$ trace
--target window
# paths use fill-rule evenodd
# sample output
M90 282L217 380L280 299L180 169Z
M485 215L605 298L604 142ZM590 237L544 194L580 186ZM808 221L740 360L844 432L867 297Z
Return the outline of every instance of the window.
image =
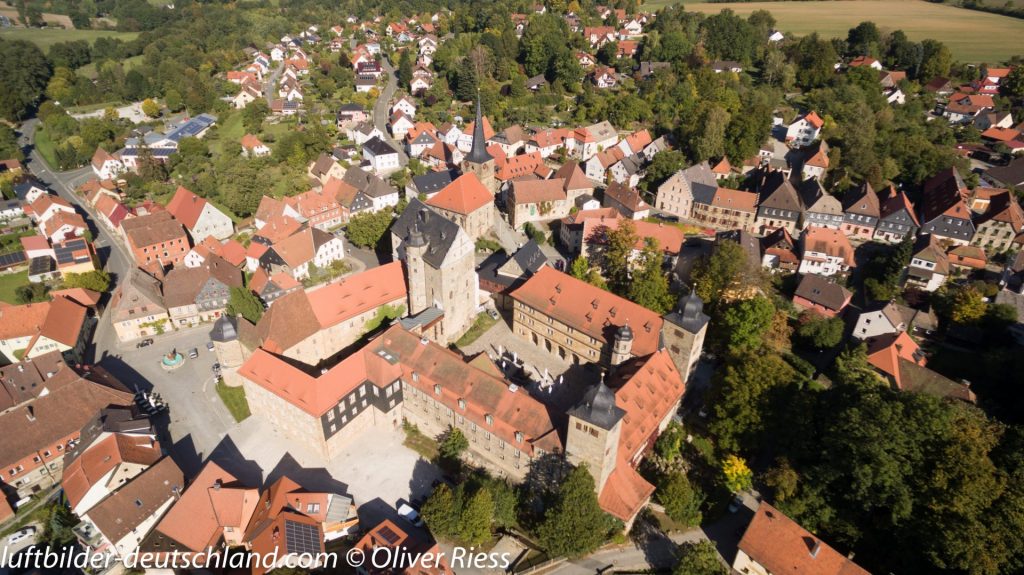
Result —
M308 503L306 509L306 513L311 514L320 513L320 503Z
M435 384L434 387L434 391L435 395L441 395L441 388L440 384Z

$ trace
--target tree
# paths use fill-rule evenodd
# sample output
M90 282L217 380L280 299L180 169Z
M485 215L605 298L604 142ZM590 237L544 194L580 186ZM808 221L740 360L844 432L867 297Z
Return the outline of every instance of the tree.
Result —
M602 289L607 289L607 284L597 268L591 265L587 257L582 255L573 260L570 270L570 275Z
M491 525L494 513L494 504L489 490L485 487L477 490L470 498L461 514L459 525L459 538L462 543L471 546L477 546L488 540L491 535Z
M91 290L102 293L108 291L111 280L110 276L105 270L94 270L83 273L68 273L64 275L63 283L65 288L82 288Z
M160 114L160 107L158 103L153 100L148 98L143 101L141 106L142 110L147 116L151 118L157 118Z
M458 530L460 521L460 506L456 500L455 495L447 483L443 481L433 492L421 508L421 513L424 520L433 532L438 536L451 538Z
M723 481L725 486L730 492L735 493L748 489L752 486L752 482L753 474L743 458L735 455L729 455L723 460L721 469Z
M777 462L777 464L765 473L763 479L764 483L774 490L775 501L781 503L792 497L797 492L799 476L787 460L783 458Z
M389 209L375 212L359 214L352 217L345 231L346 236L352 244L362 247L376 248L391 225L392 219L392 213Z
M411 51L407 49L402 51L399 58L398 75L398 83L404 88L409 88L412 80L413 66Z
M51 75L50 65L40 49L35 44L22 40L9 41L0 38L0 75L4 80L4 89L0 91L0 116L13 121L21 120L42 97Z
M692 486L684 473L676 472L669 475L656 492L656 499L665 509L666 514L674 521L688 527L699 525L702 519L700 508L704 498L702 494Z
M588 554L602 544L613 527L614 521L599 506L593 478L584 463L573 469L560 486L553 505L548 506L544 519L537 529L537 534L542 547L553 557L560 556L577 557Z
M1001 94L1007 97L1017 99L1024 98L1024 66L1018 66L1012 69L1008 75L1000 81L999 87Z
M20 286L15 289L15 296L17 303L22 304L34 303L46 300L48 290L46 285L41 283L31 283L29 284Z
M671 176L688 165L687 159L683 153L677 150L668 150L657 153L647 169L644 177L641 181L638 187L642 190L651 193L655 192L660 185Z
M264 311L264 305L254 293L246 287L240 286L231 287L228 304L226 310L229 315L235 316L240 315L253 324L257 323L261 317Z
M703 114L702 126L693 142L693 159L697 161L707 160L711 158L719 158L725 155L725 135L730 118L730 114L720 106L712 105Z
M961 324L970 324L980 320L986 313L986 304L981 293L975 287L968 285L951 287L943 286L936 294L935 304L937 313L942 317L954 323Z
M872 56L876 57L880 55L881 34L876 24L870 21L860 22L858 26L849 30L847 40L848 50L848 54L852 56Z
M838 317L826 318L811 311L802 315L800 324L795 333L805 345L818 349L824 349L837 346L842 340L844 325L843 321Z
M655 450L658 456L668 461L673 461L679 456L683 441L686 434L682 426L673 420L659 436L655 444Z
M627 294L628 299L660 314L670 311L676 299L670 291L668 277L662 270L663 257L656 238L646 238L644 248L637 259L638 268L632 275Z
M450 427L439 444L439 453L441 457L454 461L458 461L461 455L469 446L468 440L461 431L461 430L455 427Z
M763 344L762 337L771 325L775 314L775 308L769 299L763 296L757 296L750 299L737 302L727 307L722 317L720 326L723 332L725 347L733 354L755 351Z
M737 242L723 241L716 244L710 256L698 261L691 275L694 291L708 306L710 310L715 310L728 292L740 285L745 270L748 266L747 257L741 246Z
M628 294L630 287L630 270L633 251L638 241L635 224L631 219L622 219L617 229L605 229L606 242L601 253L601 264L603 275L607 280L609 286L614 293L624 296Z
M797 69L797 79L800 85L806 88L812 88L825 85L834 75L834 65L838 60L838 56L831 42L821 38L816 32L806 36L802 37L794 49L793 59Z
M761 352L754 354L747 354L727 363L724 373L714 384L712 392L713 417L709 427L722 449L735 451L756 448L758 440L769 426L772 414L769 407L772 403L772 393L798 380L797 372L777 354Z
M948 77L953 63L953 56L949 49L942 43L938 41L930 39L926 39L921 44L923 52L919 77L925 81L938 76Z
M678 547L679 560L673 570L671 575L727 575L730 571L722 564L714 544L706 540L702 540L698 542L689 542L682 544Z
M164 103L168 110L172 112L179 112L184 106L181 94L176 89L168 89L164 95Z

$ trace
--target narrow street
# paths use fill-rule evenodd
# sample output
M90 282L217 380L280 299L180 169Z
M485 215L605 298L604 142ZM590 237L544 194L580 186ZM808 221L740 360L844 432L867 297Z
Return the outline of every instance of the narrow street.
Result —
M387 142L398 151L400 165L404 167L408 164L409 159L401 143L392 139L388 129L389 112L391 101L397 89L398 80L395 69L386 58L381 58L381 65L388 78L388 82L378 98L373 109L373 119L374 125L384 136Z

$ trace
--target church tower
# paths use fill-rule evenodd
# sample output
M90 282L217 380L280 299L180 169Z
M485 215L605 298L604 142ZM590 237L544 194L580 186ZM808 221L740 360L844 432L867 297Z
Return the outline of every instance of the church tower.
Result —
M710 318L703 311L703 302L699 296L692 292L688 295L680 297L676 309L664 316L664 324L662 330L662 339L685 382L694 369L702 351L707 327Z
M476 112L471 150L464 158L461 167L463 173L474 173L479 180L493 195L497 193L498 189L495 171L495 160L487 151L479 95L476 104Z
M566 454L569 461L574 465L586 464L594 479L597 492L601 492L609 476L615 468L622 421L625 411L616 405L614 392L602 380L600 383L588 390L579 403L569 411L569 422L566 445Z
M628 360L631 356L631 352L634 336L633 332L627 323L618 329L614 337L613 341L610 365L613 369Z

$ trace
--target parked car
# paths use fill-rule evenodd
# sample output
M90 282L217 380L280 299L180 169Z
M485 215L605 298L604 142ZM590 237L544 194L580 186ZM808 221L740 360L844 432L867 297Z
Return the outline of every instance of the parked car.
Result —
M417 527L422 527L424 523L418 511L408 504L403 503L397 510L399 515L404 518Z
M11 535L8 539L8 544L12 545L18 543L31 536L36 532L36 527L30 526L22 529L18 531Z
M197 359L199 355L199 352L197 348L193 348L189 351L189 355L188 353L190 359Z
M210 342L208 342L206 346L207 350L211 352L214 351L214 344L211 340Z
M490 317L495 320L499 320L499 314L496 309L490 308L487 312Z
M147 347L153 344L155 341L151 338L147 338L137 343L136 347L139 349Z

